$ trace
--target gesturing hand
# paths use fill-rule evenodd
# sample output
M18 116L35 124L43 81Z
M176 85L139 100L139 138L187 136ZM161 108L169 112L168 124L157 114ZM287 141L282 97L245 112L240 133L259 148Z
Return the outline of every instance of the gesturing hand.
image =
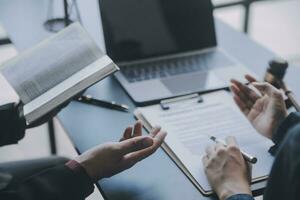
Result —
M209 146L206 150L207 155L203 156L203 163L205 168L205 172L211 185L213 189L221 200L224 200L235 194L251 194L250 187L251 173L250 166L245 161L242 155L234 138L232 137L226 138L227 145L225 147L223 144L219 143L213 146Z
M75 160L83 166L87 172L87 173L94 181L104 178L112 176L131 167L138 162L142 160L155 152L159 148L163 141L166 135L166 132L161 131L161 127L157 127L153 129L149 136L142 136L142 126L141 122L137 122L133 127L135 128L129 127L125 130L122 138L120 142L103 144L96 147L75 158Z
M258 83L254 78L249 75L245 75L246 79L262 94L259 95L246 85L236 80L231 80L232 84L231 89L234 95L234 99L236 103L240 109L246 116L251 123L257 131L266 137L271 138L274 132L282 121L286 118L287 112L284 100L281 92L277 89L268 83Z

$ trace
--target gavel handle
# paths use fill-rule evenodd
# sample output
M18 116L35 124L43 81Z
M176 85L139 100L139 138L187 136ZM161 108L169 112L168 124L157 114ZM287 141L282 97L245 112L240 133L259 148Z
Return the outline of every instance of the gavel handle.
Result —
M300 106L296 99L296 98L292 91L288 89L284 82L282 81L280 85L281 85L281 87L285 93L286 97L287 96L291 103L293 105L297 112L300 112Z
M296 98L294 94L293 95L292 91L286 91L285 93L288 98L298 113L299 111L300 113L300 106L296 100Z

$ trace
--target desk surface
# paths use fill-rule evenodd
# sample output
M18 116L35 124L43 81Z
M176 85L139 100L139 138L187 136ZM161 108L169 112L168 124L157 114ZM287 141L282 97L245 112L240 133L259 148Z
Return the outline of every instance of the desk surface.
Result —
M130 199L135 200L139 199L144 200L177 200L186 199L190 200L199 199L209 199L201 195L165 153L161 148L155 154L128 170L111 178L99 181L103 195L109 199L120 200ZM131 113L125 113L91 106L73 102L59 114L59 118L78 151L83 152L92 147L98 144L110 141L117 141L120 137L123 130L129 124L134 124L134 120L132 112L135 106L127 94L123 91L118 83L112 78L108 78L88 89L88 93L98 98L115 101L127 104L131 107ZM24 49L34 44L50 34L43 30L42 23L45 19L46 15L47 3L44 1L29 0L25 2L20 0L2 0L0 8L0 20L10 35L11 38L19 49ZM243 34L235 31L225 24L217 20L216 26L219 46L227 51L238 59L241 63L250 68L255 72L262 77L265 71L268 61L275 56L274 54L251 40ZM86 28L98 42L99 45L103 45L100 35L100 24L97 1L93 0L88 0L80 7L84 24ZM292 67L288 71L287 77L288 83L292 88L296 88L299 83L298 76L300 70ZM300 97L300 89L295 93Z

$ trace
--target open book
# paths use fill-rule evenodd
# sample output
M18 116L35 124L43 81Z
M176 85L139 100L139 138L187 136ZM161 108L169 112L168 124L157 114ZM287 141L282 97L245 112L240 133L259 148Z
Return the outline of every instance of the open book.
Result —
M253 156L257 157L258 161L253 165L252 172L252 183L264 180L268 177L273 162L273 158L268 152L269 148L273 145L271 141L265 138L258 133L239 110L233 101L231 95L225 91L220 91L202 95L203 101L198 101L197 98L193 98L168 104L169 109L163 110L161 105L154 105L135 109L135 116L143 122L146 129L149 131L156 125L160 125L168 134L162 147L191 181L204 195L208 195L212 194L212 189L205 174L202 162L202 158L205 153L205 148L210 145L214 144L210 139L211 135L223 140L228 136L235 136L241 149L245 152Z
M81 26L76 22L58 33L19 55L1 66L1 70L3 75L14 89L19 96L24 105L24 115L26 120L29 124L40 118L88 87L118 70L118 68L108 56L104 54Z

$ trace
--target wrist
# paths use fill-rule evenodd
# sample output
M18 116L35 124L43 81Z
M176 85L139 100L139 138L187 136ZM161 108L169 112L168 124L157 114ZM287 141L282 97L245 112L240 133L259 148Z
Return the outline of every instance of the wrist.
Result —
M223 189L218 192L217 193L218 196L220 200L225 200L232 196L239 194L245 194L252 195L250 188L251 187L247 184L227 184Z
M103 178L102 174L101 173L102 170L98 167L100 166L95 166L95 162L94 162L96 159L88 155L84 154L83 154L74 158L74 160L80 164L85 170L88 176L95 182Z
M64 165L68 168L74 173L77 178L73 180L78 180L78 182L81 186L82 191L84 191L84 196L86 197L92 193L94 189L93 183L94 183L93 181L88 175L86 171L81 164L74 160L70 160Z
M69 161L65 164L69 169L71 169L75 174L79 175L79 176L84 178L84 179L92 181L91 177L88 174L86 170L80 163L75 160L71 160Z
M74 159L78 164L79 162L80 167L81 165L82 167L85 171L88 176L93 180L94 180L94 175L90 172L93 171L89 169L89 161L87 159L83 159L85 158L81 155L74 158Z

